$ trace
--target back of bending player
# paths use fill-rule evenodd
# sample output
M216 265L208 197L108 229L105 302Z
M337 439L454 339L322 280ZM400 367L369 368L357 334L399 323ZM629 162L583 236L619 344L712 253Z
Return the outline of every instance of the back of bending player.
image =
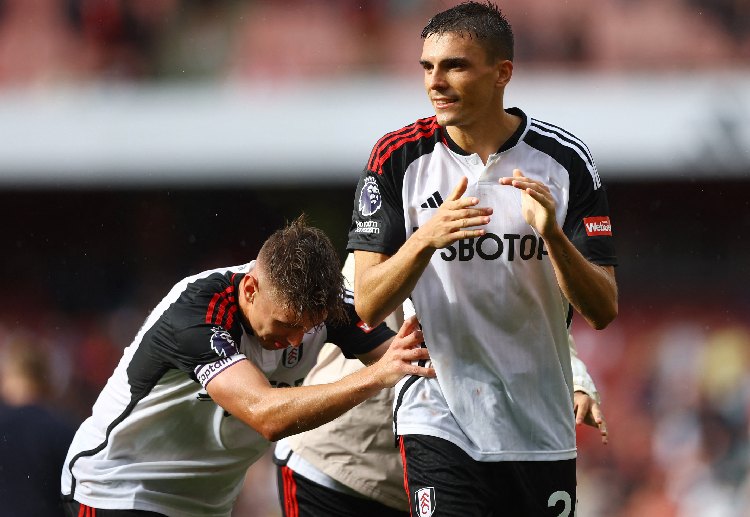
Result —
M149 511L161 515L228 517L249 465L256 461L274 440L315 427L335 417L408 374L434 375L431 369L410 364L428 354L417 346L423 336L407 324L396 337L384 324L364 333L352 305L344 302L344 291L338 258L329 239L320 231L299 220L273 234L263 245L256 262L206 271L179 281L150 314L94 405L92 416L81 425L71 445L62 472L61 489L69 516L90 515L103 508L111 516L127 516ZM300 386L325 341L334 342L352 357L357 356L373 364L339 381L320 386Z

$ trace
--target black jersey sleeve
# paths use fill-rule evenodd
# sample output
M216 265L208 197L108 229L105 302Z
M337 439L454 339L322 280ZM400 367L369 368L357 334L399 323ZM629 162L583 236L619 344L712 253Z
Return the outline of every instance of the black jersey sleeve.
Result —
M570 169L570 186L568 210L563 226L563 231L573 244L587 260L600 265L617 265L609 208L605 187L600 180L593 164L588 168L582 159L577 167Z
M387 172L375 173L365 168L357 186L347 247L349 251L357 250L370 251L389 255L393 255L406 240L402 193L400 185L393 179L399 176Z
M342 324L336 325L326 324L327 336L327 340L341 348L345 356L350 359L354 358L358 355L366 353L371 351L396 334L383 323L373 328L369 327L358 317L354 308L353 304L347 301L345 305L348 316L348 321Z

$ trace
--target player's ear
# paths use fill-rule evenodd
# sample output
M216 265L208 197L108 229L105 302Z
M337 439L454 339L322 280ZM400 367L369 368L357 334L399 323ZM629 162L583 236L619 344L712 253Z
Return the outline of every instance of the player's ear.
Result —
M251 273L245 276L240 284L241 291L240 296L243 296L248 302L252 302L258 289L258 280L256 276Z
M496 65L497 69L497 78L496 85L499 87L505 87L511 79L513 71L513 65L512 61L508 60L498 60Z

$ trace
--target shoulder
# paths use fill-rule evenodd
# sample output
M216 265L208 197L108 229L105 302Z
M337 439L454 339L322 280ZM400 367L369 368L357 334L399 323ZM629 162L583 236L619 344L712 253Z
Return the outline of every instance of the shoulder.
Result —
M587 171L593 182L595 190L602 185L601 183L593 156L588 146L578 137L569 131L557 125L534 118L529 118L528 129L523 139L526 144L543 153L548 155L566 169L569 174L579 171Z
M374 146L368 161L367 169L378 174L382 174L386 163L396 154L414 154L419 155L420 151L427 152L431 151L440 133L438 124L434 115L430 117L423 118L398 130L388 133L379 139Z

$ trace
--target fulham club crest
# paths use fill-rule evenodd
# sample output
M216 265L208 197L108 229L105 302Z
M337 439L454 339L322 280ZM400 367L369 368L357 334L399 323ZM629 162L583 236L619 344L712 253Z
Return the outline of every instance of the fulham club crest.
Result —
M284 349L282 360L282 364L287 368L292 368L298 364L302 358L303 352L303 343L298 346L291 346Z
M416 491L414 496L415 504L415 515L419 517L429 517L433 515L436 506L435 493L434 487L425 487Z

